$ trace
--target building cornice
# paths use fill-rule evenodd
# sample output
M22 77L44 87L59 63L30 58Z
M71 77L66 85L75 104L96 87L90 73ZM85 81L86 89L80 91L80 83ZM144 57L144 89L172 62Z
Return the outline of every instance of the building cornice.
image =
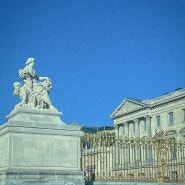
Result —
M167 104L179 101L185 99L185 94L182 95L177 97L175 97L161 101L162 102L158 102L152 105L149 105L150 108L153 109Z
M159 107L162 106L185 99L185 89L181 89L181 90L165 95L162 96L154 99L141 101L142 102L136 101L133 100L135 99L125 98L124 100L111 115L111 119L119 118L123 116L125 116L145 110L151 110ZM118 114L120 110L126 101L129 101L142 106L142 107L137 108L132 110L130 110L127 112L122 113Z

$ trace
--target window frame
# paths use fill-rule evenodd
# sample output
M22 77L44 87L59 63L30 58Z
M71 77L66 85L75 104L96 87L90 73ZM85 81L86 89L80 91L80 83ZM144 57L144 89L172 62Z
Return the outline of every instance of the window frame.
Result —
M157 128L161 128L161 119L160 115L157 115L156 118Z
M182 110L182 122L185 122L185 108L183 109Z
M174 125L174 112L170 112L168 113L169 119L169 125Z

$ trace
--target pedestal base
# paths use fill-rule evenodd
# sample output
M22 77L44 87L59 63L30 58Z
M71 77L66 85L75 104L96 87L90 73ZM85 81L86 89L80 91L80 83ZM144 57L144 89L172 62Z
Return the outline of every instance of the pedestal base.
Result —
M83 134L80 130L80 126L74 125L70 125L63 123L60 119L60 113L56 111L44 110L19 109L14 111L9 115L7 116L8 122L0 127L0 157L1 155L0 164L0 185L32 185L30 184L39 185L84 185L83 174L80 170L80 138Z
M0 184L3 185L84 185L84 179L82 178L83 176L81 171L77 171L53 170L24 170L11 169L4 171L0 171Z

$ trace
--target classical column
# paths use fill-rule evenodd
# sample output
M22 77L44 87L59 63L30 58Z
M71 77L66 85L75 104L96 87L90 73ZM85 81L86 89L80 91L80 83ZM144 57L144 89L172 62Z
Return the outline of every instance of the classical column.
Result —
M123 132L122 133L124 137L125 135L125 126L126 125L122 124L123 125L122 129L123 127Z
M153 136L151 134L151 116L150 115L146 115L145 117L146 123L146 133L148 137L149 137ZM146 164L149 164L147 165L151 164L153 160L151 148L149 147L147 150L147 156L145 156L146 158Z
M117 169L119 166L119 145L116 141L115 149L114 147L115 151L115 166L113 166ZM120 125L116 124L115 126L114 124L115 134L119 139L120 131Z
M119 125L115 124L114 127L115 131L115 135L118 136L119 136Z
M135 136L141 137L140 136L140 132L139 123L139 119L135 119L134 121L135 127Z
M123 136L124 135L123 130L124 130L123 127L124 127L123 124L120 124L119 127L119 136Z
M125 136L129 136L129 123L127 122L124 123L125 131Z
M145 117L146 123L146 133L148 137L151 137L151 119L150 115L146 115Z
M132 121L130 124L129 122L129 127L128 132L129 130L129 135L130 137L134 135L133 129L133 125L134 123Z
M134 157L133 155L134 159L132 159L134 162L135 167L137 167L139 163L139 151L140 153L138 146L137 145L133 148L134 152L133 150L134 154ZM136 137L140 137L139 121L139 119L134 119L133 122L135 132L134 133Z

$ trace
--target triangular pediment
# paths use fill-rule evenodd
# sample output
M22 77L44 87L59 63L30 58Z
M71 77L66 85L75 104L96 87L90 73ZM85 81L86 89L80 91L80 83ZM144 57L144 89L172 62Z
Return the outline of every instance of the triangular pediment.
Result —
M117 108L113 113L112 112L111 118L121 115L126 114L130 112L132 112L136 110L140 109L144 107L146 107L146 105L140 101L126 98Z

